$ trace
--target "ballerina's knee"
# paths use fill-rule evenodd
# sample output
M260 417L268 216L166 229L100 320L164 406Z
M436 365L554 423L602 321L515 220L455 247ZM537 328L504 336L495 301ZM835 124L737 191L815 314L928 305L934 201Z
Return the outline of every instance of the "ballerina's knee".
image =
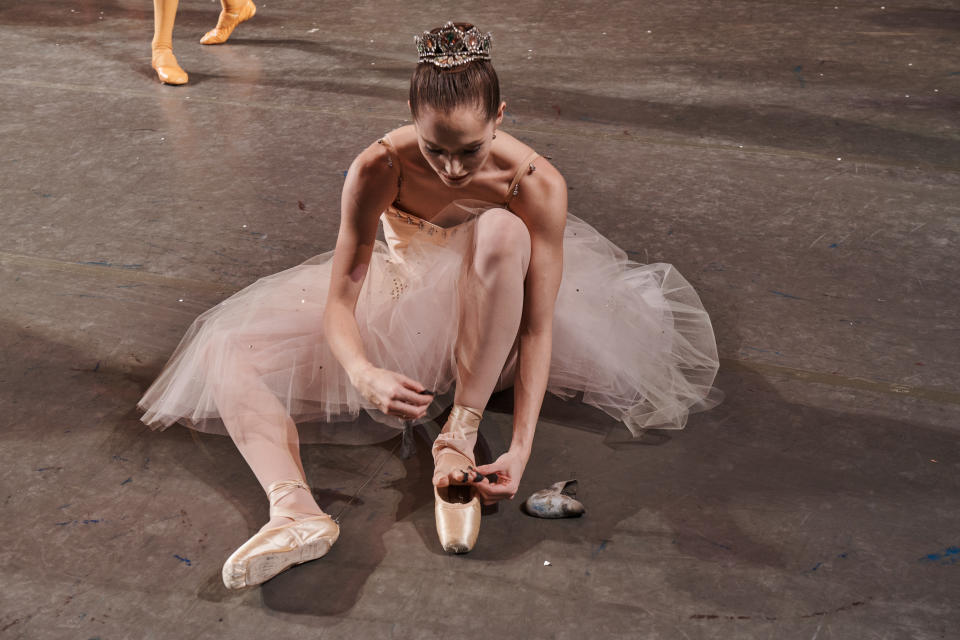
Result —
M510 268L516 265L519 258L522 271L525 275L529 262L531 247L530 234L524 222L513 213L504 209L491 209L481 215L478 221L474 265L480 275L492 275L506 268Z

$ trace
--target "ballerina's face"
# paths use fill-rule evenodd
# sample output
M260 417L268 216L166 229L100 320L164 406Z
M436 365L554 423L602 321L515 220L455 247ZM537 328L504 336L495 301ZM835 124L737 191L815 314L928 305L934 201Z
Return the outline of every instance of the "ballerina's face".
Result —
M464 105L449 111L427 109L421 112L415 123L419 147L424 158L446 186L460 188L470 183L489 157L494 133L503 116L503 104L496 118L487 120L477 107Z

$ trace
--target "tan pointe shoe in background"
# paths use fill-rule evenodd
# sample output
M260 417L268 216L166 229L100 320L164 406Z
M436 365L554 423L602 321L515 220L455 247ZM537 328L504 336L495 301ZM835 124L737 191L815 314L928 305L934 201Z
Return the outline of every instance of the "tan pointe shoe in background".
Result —
M278 502L296 488L310 490L306 484L298 480L274 482L268 489L268 497L271 503L270 517L284 517L293 519L290 523L258 532L232 554L225 563L222 570L222 578L226 588L235 589L263 583L291 566L319 558L327 553L339 537L339 527L328 514L299 513L277 506Z
M156 72L160 81L167 84L174 85L182 85L188 83L188 75L179 65L171 49L154 49L152 55L152 67Z
M478 536L481 517L481 504L474 487L467 485L451 485L439 487L434 484L436 528L441 545L446 552L459 554L469 552L474 546ZM463 482L469 480L475 464L473 453L482 412L455 404L443 430L434 443L432 450L435 463L435 478L448 476L451 471L462 471L464 475Z
M243 7L236 11L231 11L225 8L221 11L216 27L205 34L201 39L201 44L208 45L221 44L227 41L237 25L248 20L254 16L256 12L256 7L252 0L246 3Z

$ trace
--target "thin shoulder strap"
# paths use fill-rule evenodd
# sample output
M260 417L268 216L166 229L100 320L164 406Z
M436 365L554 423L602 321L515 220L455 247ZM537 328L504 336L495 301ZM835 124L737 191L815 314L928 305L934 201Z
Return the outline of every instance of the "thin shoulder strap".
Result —
M398 173L398 187L402 182L403 176L402 169L402 165L400 161L394 145L388 134L386 134L377 142L386 148L388 155L388 166L392 168L395 166Z
M540 155L534 151L526 157L519 167L508 189L505 201L505 205L509 205L513 198L517 196L519 192L519 184L524 176L533 173L536 169L534 162Z

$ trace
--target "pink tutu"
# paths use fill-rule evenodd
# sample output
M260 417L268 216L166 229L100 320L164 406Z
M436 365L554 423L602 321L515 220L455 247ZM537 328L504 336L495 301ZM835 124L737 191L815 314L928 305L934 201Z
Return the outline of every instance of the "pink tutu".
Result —
M683 428L689 413L716 404L717 391L711 388L719 363L710 319L689 283L669 264L640 265L582 220L568 214L565 233L563 278L555 308L553 345L548 391L565 399L582 393L582 400L621 421L636 435L643 428ZM144 423L160 429L178 422L202 431L226 433L217 405L248 392L249 379L234 383L240 364L277 398L300 428L302 442L340 441L362 412L385 427L403 428L404 423L373 408L355 389L328 346L322 320L334 252L329 251L292 268L257 281L196 318L161 374L140 401ZM497 205L460 200L429 222L390 207L381 217L385 241L377 241L355 313L368 359L376 366L404 373L438 394L425 421L438 415L448 403L457 377L453 349L457 339L458 285L479 214ZM512 381L512 362L507 363L503 378Z

